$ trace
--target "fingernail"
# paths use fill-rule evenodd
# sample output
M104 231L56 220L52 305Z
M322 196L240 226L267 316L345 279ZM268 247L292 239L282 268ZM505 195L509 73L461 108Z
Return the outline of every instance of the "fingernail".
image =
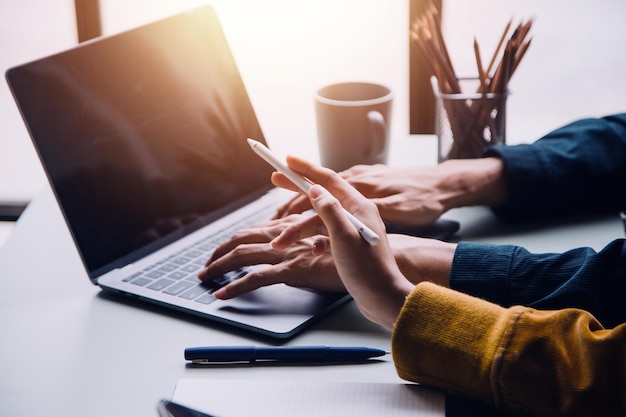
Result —
M313 198L318 198L322 196L324 191L322 187L320 185L316 184L313 184L309 190L309 195Z
M270 247L272 247L274 249L281 249L281 245L280 240L281 234L270 241Z

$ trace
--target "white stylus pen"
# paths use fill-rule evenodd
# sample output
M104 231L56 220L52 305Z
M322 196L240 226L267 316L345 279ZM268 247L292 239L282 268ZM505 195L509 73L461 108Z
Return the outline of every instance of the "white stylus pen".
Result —
M283 174L299 188L305 193L307 193L312 184L307 179L293 171L284 163L279 160L268 148L258 141L248 138L247 140L249 144L254 151L256 153L277 170ZM350 221L357 229L364 240L371 245L374 246L378 244L380 238L376 233L366 226L363 223L344 208L344 212Z

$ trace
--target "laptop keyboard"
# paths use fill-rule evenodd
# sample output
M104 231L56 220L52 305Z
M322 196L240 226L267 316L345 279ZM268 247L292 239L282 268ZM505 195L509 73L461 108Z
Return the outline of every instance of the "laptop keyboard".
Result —
M198 279L197 275L216 248L231 237L234 232L251 225L259 223L263 219L267 219L267 210L262 210L255 215L215 235L205 238L174 254L124 278L123 281L159 292L204 304L209 304L217 299L211 294L225 285L246 275L249 269L244 268L226 273L210 282L203 282Z

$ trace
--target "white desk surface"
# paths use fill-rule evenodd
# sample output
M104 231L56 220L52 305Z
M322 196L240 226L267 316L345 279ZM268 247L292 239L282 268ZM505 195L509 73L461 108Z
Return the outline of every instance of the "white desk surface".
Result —
M3 288L0 292L0 321L2 327L0 349L0 415L14 417L42 415L49 416L155 416L155 405L160 398L170 397L178 378L289 379L389 382L399 381L390 358L382 362L364 365L292 367L226 367L203 369L186 367L182 350L187 346L210 344L250 344L267 342L253 339L249 334L232 332L186 316L105 297L87 278L50 190L46 189L30 205L0 253L0 271ZM614 238L622 237L623 229L617 217L584 220L556 225L541 229L530 226L519 228L503 227L484 207L452 210L446 217L461 219L463 238L498 243L518 243L536 251L558 251L582 245L600 248ZM287 344L307 344L365 345L385 349L390 349L390 333L364 319L351 301ZM395 138L390 162L395 164L430 163L435 159L435 142L431 136Z

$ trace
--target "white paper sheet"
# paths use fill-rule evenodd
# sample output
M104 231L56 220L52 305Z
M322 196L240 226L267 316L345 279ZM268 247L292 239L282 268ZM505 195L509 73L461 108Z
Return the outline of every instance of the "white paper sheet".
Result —
M218 417L249 417L254 416L295 417L321 416L328 417L340 416L377 417L445 417L445 396L439 391L413 384L393 383L310 382L298 381L206 379L181 379L177 385L173 397L174 401Z

